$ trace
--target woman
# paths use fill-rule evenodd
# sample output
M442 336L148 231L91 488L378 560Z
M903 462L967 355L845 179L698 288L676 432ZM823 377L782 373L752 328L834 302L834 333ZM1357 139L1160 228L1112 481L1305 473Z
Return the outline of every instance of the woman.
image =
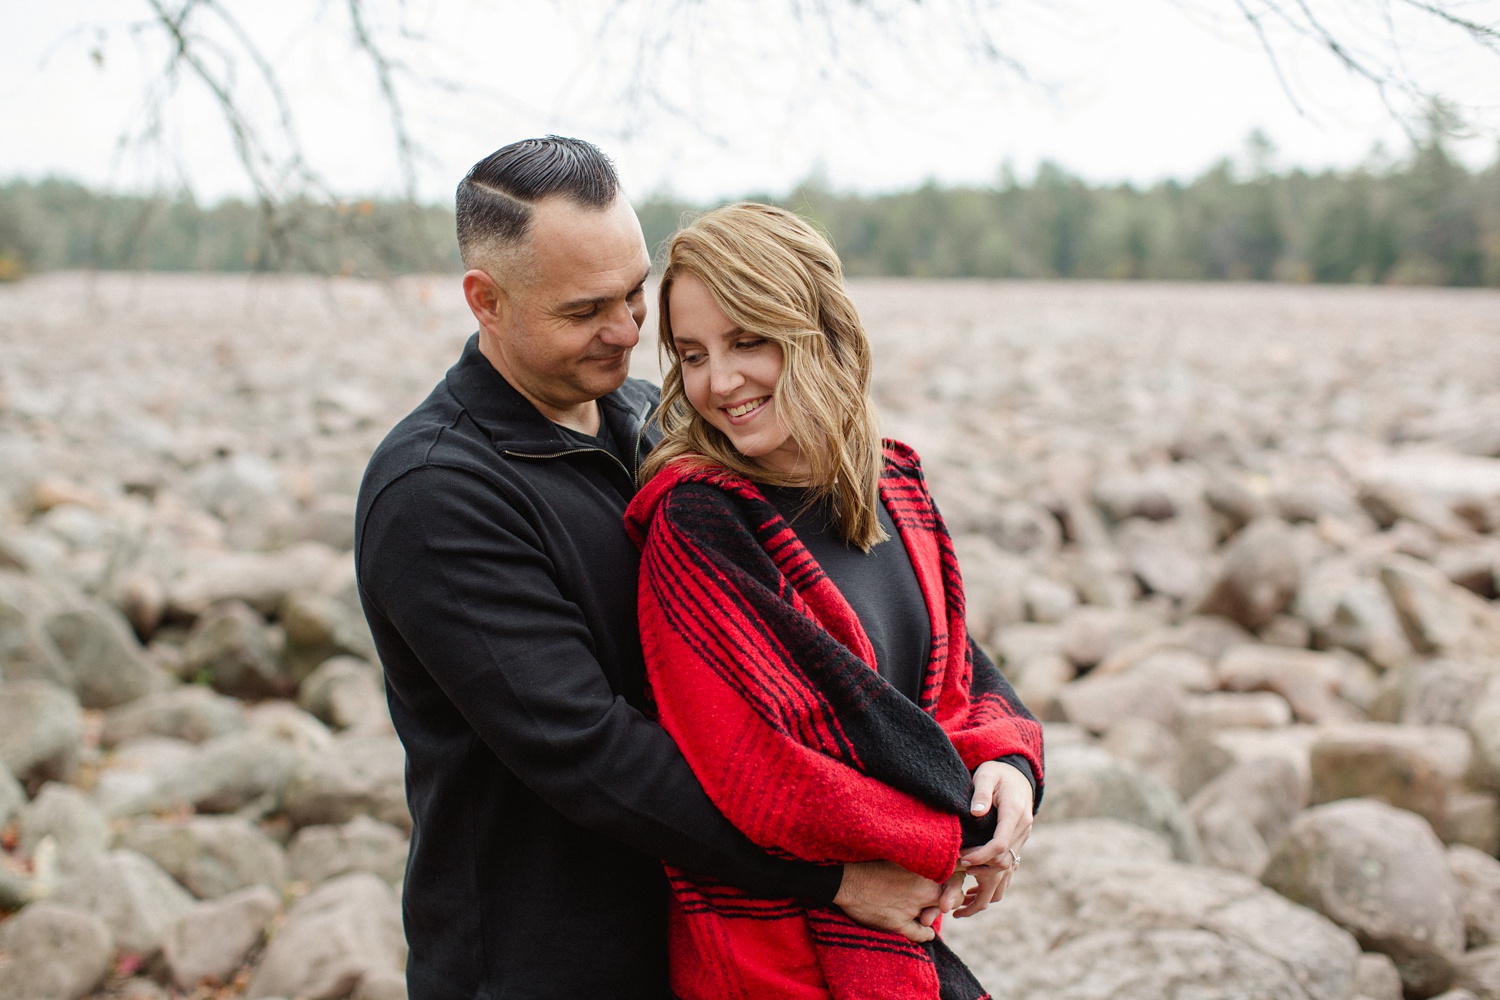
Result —
M659 321L667 368L659 417L665 435L642 469L643 488L627 511L628 527L642 550L639 608L652 702L712 799L732 822L760 845L830 865L882 859L939 882L954 877L961 852L991 839L969 810L974 769L1014 767L1040 782L1041 728L965 630L963 593L951 543L923 482L916 454L896 441L879 444L869 389L870 349L831 245L796 215L769 206L741 203L710 212L673 237L661 285ZM671 869L671 986L678 997L983 997L983 989L940 942L917 946L900 934L868 930L835 908L756 898L704 878ZM965 910L981 909L1008 879L1018 855L1007 851L1003 860L980 867L981 885L970 892ZM1020 837L1029 829L1031 794L1025 794Z

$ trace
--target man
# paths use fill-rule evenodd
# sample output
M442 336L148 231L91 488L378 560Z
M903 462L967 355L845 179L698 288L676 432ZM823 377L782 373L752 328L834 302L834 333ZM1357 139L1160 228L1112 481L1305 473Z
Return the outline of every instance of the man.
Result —
M649 257L637 222L607 158L588 142L552 137L509 145L474 166L457 191L457 224L465 295L480 328L434 392L393 430L372 456L359 497L356 548L361 597L386 673L390 711L407 753L407 790L414 826L403 898L412 1000L485 997L666 997L665 886L660 860L769 896L839 904L856 919L925 940L935 908L952 909L960 894L881 862L830 868L770 856L753 845L714 809L669 737L644 714L644 673L636 623L637 554L622 528L637 465L655 439L647 423L657 401L655 388L627 377L630 352L639 338Z

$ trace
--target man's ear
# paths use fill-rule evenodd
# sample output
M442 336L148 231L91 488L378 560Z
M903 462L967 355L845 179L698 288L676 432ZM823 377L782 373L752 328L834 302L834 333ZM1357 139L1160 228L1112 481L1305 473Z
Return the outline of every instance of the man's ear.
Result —
M465 298L481 329L492 334L508 325L512 303L509 294L488 272L480 269L470 269L463 276L462 282Z

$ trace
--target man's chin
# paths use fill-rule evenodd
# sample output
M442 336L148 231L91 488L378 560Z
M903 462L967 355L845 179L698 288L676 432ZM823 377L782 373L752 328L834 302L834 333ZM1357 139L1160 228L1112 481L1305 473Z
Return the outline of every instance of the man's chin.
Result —
M596 395L601 396L620 388L628 376L630 367L630 355L627 351L623 356L590 361L588 382L590 389L597 389Z

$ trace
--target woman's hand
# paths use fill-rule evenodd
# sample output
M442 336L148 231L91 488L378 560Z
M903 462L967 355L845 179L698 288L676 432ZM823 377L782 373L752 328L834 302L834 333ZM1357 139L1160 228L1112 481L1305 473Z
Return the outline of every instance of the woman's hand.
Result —
M964 896L962 903L953 913L957 918L977 914L1002 897L1019 864L1020 850L1029 837L1033 819L1033 790L1030 782L1020 770L1007 762L990 761L980 765L974 774L971 813L976 816L986 815L992 808L997 810L996 834L990 841L961 855L959 865L978 881Z

